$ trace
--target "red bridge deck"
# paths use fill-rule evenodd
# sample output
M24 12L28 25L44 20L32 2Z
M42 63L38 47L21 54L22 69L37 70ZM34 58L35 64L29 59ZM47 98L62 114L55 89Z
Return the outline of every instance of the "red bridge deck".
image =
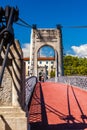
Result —
M87 128L87 92L78 88L63 84L57 83L46 82L44 83L37 83L33 96L30 108L29 115L29 121L31 128L31 130L86 130Z

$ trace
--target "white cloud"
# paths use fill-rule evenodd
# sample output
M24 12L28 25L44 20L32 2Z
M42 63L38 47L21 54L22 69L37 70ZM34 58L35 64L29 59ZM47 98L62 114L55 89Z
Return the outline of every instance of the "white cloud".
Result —
M79 57L87 57L87 44L82 44L84 45L77 46L73 46L71 47L75 54L76 55Z
M23 53L23 57L29 57L30 55L30 45L31 44L28 43L24 44L24 45L22 49Z

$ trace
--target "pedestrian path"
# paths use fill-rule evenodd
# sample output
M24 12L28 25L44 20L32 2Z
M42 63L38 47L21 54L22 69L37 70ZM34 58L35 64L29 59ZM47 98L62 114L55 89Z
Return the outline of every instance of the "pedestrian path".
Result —
M59 83L46 82L42 83L38 82L40 83L37 83L33 96L31 103L31 104L29 112L29 121L31 129L32 130L86 130L87 128L87 92L79 88L70 86L70 85Z

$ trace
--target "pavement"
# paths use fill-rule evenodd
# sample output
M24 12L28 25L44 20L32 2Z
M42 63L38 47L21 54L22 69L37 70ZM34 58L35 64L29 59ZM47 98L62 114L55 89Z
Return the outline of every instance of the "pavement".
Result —
M60 83L46 82L42 83L38 82L35 88L32 99L29 111L29 118L28 120L30 124L30 130L87 130L87 91L81 89L77 87L65 84Z

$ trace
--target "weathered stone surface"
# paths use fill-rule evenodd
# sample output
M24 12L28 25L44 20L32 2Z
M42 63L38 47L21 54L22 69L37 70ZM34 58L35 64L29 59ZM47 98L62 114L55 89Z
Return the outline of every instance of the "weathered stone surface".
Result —
M24 103L25 99L24 94L25 76L24 72L25 68L24 69L22 50L20 47L19 43L16 40L15 42L10 48L10 52L9 52L7 61L3 78L2 83L0 87L0 130L27 130L27 121L26 112L24 110ZM4 47L0 58L0 72L2 68L2 65L4 57L5 48Z
M15 42L10 48L10 52L8 54L8 58L6 64L5 70L2 82L0 90L0 106L11 106L11 105L15 106L19 105L17 106L21 106L22 102L22 97L21 99L23 90L22 88L24 87L24 79L22 79L26 77L22 77L26 75L24 74L25 75L21 74L24 73L23 61L23 57L22 48L21 50L20 45L18 41L16 39ZM3 48L0 59L0 72L2 68L3 59L4 61L5 48Z
M8 108L4 107L2 108L0 108L0 112L1 116L0 119L0 130L27 130L27 119L25 113L20 107L18 108L6 107Z
M23 57L23 53L18 40L15 40L13 44L10 46L10 50L8 56L9 59L14 59L14 58L18 59L22 59ZM1 56L3 60L4 58L5 50L6 50L4 46L3 49L1 53Z
M0 106L11 106L12 104L12 60L10 60L8 59L5 70L3 78L2 83L0 90ZM0 72L2 68L2 67L1 65L0 68Z
M0 130L5 130L5 124L0 116Z

